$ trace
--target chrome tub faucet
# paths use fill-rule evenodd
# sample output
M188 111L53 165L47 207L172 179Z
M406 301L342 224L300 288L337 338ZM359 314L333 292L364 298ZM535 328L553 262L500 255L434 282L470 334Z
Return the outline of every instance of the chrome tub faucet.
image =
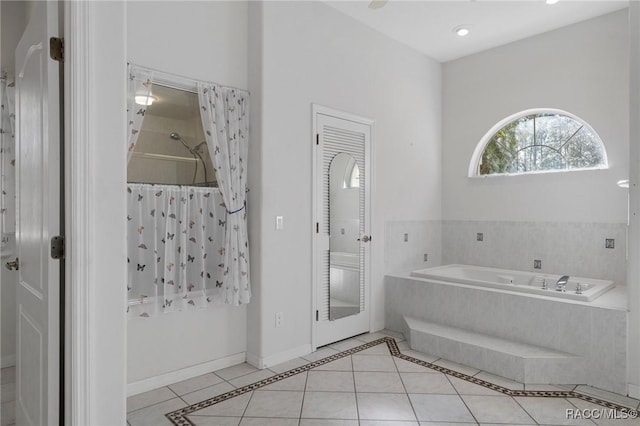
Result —
M556 291L565 292L566 290L566 286L568 282L570 277L568 275L564 275L566 276L563 276L557 281L556 286Z

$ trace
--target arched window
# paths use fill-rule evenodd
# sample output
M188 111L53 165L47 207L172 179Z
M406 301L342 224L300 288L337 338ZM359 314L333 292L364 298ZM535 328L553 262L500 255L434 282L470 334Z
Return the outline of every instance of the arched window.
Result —
M548 110L528 110L507 118L492 128L479 143L472 158L469 170L469 176L501 175L513 174L540 173L550 171L559 171L593 169L602 169L608 167L606 152L600 137L589 125L577 117L564 111Z
M360 179L359 168L355 160L351 158L345 169L345 172L343 186L344 189L351 189L360 187Z

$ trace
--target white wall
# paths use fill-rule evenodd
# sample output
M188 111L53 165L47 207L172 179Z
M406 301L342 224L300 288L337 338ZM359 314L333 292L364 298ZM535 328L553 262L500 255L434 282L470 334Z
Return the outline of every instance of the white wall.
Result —
M371 330L384 327L384 293L383 289L385 229L386 221L440 219L440 64L386 37L319 2L258 2L250 4L250 89L252 93L252 145L250 153L250 225L253 287L257 290L254 304L249 305L249 334L248 351L257 358L268 358L287 351L303 350L311 342L311 251L312 247L311 174L312 147L311 124L311 104L315 103L374 119L375 123L373 167L372 224ZM274 313L284 312L284 326L274 328ZM284 215L284 229L276 232L274 224L276 215Z
M630 313L628 317L629 321L628 332L628 369L629 395L640 399L640 188L638 184L640 177L640 4L636 2L630 2L630 68L631 72L630 89L630 150L629 154L630 172L629 211L630 209L629 234L628 291L628 297Z
M443 67L443 218L447 220L489 220L627 223L627 192L616 187L617 180L628 178L629 122L628 114L629 70L627 9L447 63ZM471 156L480 140L491 127L504 118L523 110L540 107L556 108L568 111L582 118L598 132L606 146L610 169L603 171L557 173L512 177L466 178Z
M243 88L247 88L247 2L159 2L127 2L127 55L130 62L168 73ZM191 313L179 313L153 318L130 320L128 324L128 382L131 383L243 352L246 348L246 308L214 307Z

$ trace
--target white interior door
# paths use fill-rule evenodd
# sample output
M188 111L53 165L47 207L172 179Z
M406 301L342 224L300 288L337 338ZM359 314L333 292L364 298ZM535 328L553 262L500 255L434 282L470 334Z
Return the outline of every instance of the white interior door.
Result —
M49 58L49 37L58 37L58 3L37 1L24 34L16 50L16 109L17 245L19 264L19 280L17 292L17 332L16 419L17 425L55 425L59 423L60 291L60 262L50 257L50 238L60 233L60 125L59 96L59 63Z
M313 275L314 287L315 328L313 343L314 348L369 331L370 327L369 291L370 271L370 217L371 147L372 121L314 105L315 148L314 153L314 210L315 214ZM350 189L356 197L353 203L356 217L343 220L339 226L332 222L331 209L337 210L332 192L336 186L332 182L335 164L340 163L341 157L350 158L342 163L348 167L340 169L346 186L356 164L359 174L357 186ZM357 281L356 293L346 288L348 276L355 276Z

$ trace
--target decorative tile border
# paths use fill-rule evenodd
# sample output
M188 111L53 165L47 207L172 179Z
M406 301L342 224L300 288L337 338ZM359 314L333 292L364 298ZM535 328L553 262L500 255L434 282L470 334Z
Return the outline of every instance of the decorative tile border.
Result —
M501 393L508 396L517 397L571 398L576 398L627 414L637 412L637 410L574 391L541 391L513 390L481 379L403 354L400 351L395 340L390 337L384 337L301 366L234 390L177 410L165 415L176 426L195 426L186 416L195 412L246 393L310 370L317 367L357 353L386 342L391 355L395 357L472 383Z

